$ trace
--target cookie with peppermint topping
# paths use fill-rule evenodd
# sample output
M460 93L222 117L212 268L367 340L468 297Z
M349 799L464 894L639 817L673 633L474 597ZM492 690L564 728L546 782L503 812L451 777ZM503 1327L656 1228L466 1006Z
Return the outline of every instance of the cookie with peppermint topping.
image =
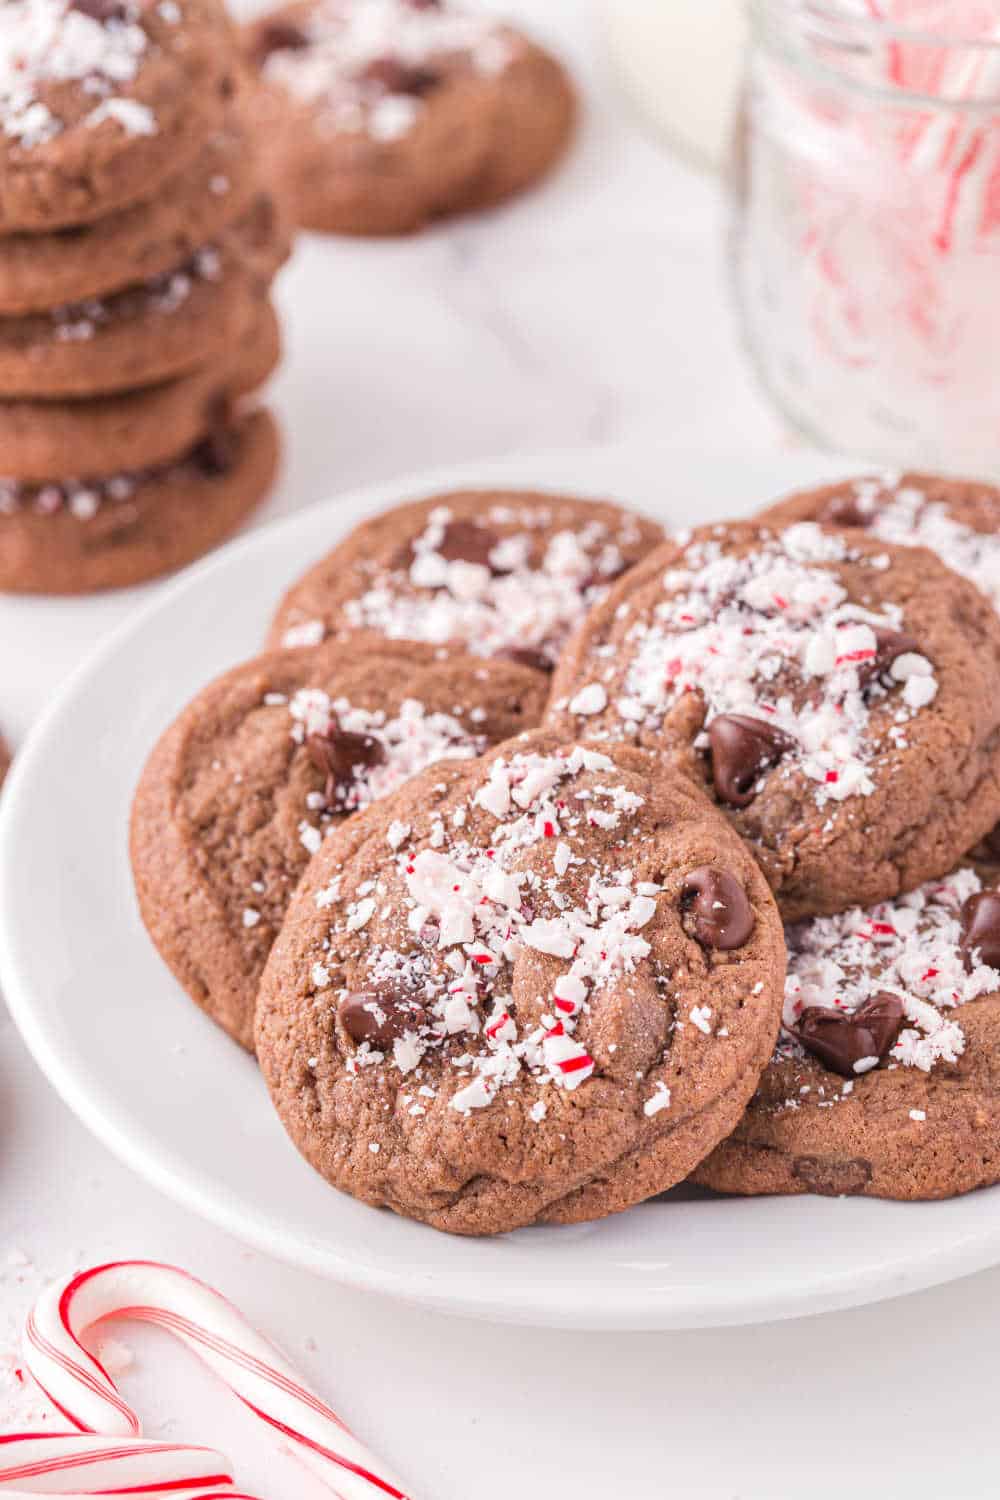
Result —
M892 902L807 921L788 930L789 967L780 1044L738 1129L697 1169L695 1181L724 1192L858 1194L900 1199L942 1198L1000 1181L1000 1070L997 1065L1000 1034L1000 892L971 868L963 867Z
M251 325L225 358L154 386L82 399L13 399L0 402L0 465L4 490L63 482L69 475L76 481L114 476L164 465L191 450L220 419L237 408L272 375L281 357L281 332L271 303L259 302ZM0 558L3 550L7 506L0 504ZM44 554L34 559L43 573ZM44 590L44 579L33 586ZM16 580L0 587L17 587Z
M271 649L314 644L328 636L365 628L391 639L414 639L493 658L512 659L550 673L565 642L591 605L604 597L611 583L664 540L659 524L610 503L529 491L468 491L442 495L390 509L360 525L287 591L267 637Z
M921 546L936 554L948 567L975 583L1000 613L1000 488L982 481L925 473L888 471L848 479L791 495L764 510L758 520L777 527L805 520L839 528L862 529L876 539L898 545Z
M511 662L490 667L470 657L442 660L431 648L358 639L346 651L336 642L307 651L265 656L237 667L205 688L165 733L147 763L134 800L130 850L141 914L162 956L193 999L245 1047L253 1045L253 1014L258 980L297 881L329 832L436 761L466 760L539 720L545 694L536 674Z
M288 254L287 232L270 198L262 193L253 200L246 213L214 242L198 246L186 260L147 281L135 282L104 298L92 298L17 317L0 317L0 398L71 399L110 395L150 387L228 358L258 320L260 304L275 273Z
M230 23L220 0L0 0L0 232L49 230L91 222L148 196L195 157L210 133L219 128L236 87L238 65Z
M103 296L140 281L150 280L188 262L202 246L212 243L247 211L259 191L259 169L249 122L236 109L227 116L222 127L209 136L194 159L160 187L152 199L127 206L73 232L59 231L8 234L0 237L0 314L5 317L37 313Z
M245 29L245 55L261 79L260 108L275 159L276 177L287 184L296 218L304 227L332 233L380 235L412 232L441 215L495 204L542 178L567 148L574 124L575 96L569 77L556 59L521 33L491 17L445 0L294 0L258 18Z
M886 472L848 479L816 489L796 493L768 508L759 518L772 525L807 520L833 526L864 529L869 535L894 544L926 547L954 571L972 581L1000 612L1000 489L983 481L917 472ZM977 853L984 860L1000 863L1000 824Z
M0 589L13 593L73 595L133 585L187 565L224 540L242 524L272 486L279 464L280 440L277 425L269 412L261 409L226 417L177 458L142 470L127 470L99 478L52 481L39 485L0 480Z
M707 788L758 857L788 921L894 897L948 871L997 822L1000 806L1000 619L982 592L926 551L802 522L779 529L745 522L703 528L648 557L594 609L564 653L553 684L551 720L562 732L655 748Z
M331 833L307 870L270 957L258 992L257 1053L279 1114L298 1149L330 1182L364 1201L463 1235L497 1233L533 1222L594 1219L665 1190L686 1174L738 1118L774 1045L786 961L780 919L764 878L745 846L703 794L652 754L620 745L594 746L535 731L500 746L475 762L443 762Z

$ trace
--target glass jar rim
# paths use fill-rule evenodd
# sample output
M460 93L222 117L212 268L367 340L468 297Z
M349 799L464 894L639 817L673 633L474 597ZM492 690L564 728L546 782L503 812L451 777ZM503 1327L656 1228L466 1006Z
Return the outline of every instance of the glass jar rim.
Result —
M876 13L866 14L846 8L842 0L749 0L749 11L753 12L786 13L790 19L795 16L834 28L838 26L860 34L868 33L880 41L897 41L935 49L959 48L1000 55L1000 11L998 11L995 35L987 35L919 26L896 21Z
M841 0L747 0L747 7L757 38L781 49L811 71L851 88L933 108L996 112L1000 105L1000 12L995 35L968 35L916 27L848 8ZM949 87L933 93L890 75L881 61L894 50L904 52L910 56L972 61L978 69L979 87L986 82L986 92L951 92ZM872 76L865 76L860 62L867 58L876 65Z

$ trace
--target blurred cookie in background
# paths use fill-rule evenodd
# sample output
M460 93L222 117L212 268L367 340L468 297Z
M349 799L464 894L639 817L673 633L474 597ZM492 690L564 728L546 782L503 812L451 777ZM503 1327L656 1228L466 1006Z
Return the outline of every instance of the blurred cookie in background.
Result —
M330 233L377 235L411 233L439 216L490 206L530 186L553 166L571 140L576 108L574 88L560 62L519 32L492 18L435 0L294 0L245 28L244 51L263 82L259 112L277 183L287 183L294 215L303 227Z

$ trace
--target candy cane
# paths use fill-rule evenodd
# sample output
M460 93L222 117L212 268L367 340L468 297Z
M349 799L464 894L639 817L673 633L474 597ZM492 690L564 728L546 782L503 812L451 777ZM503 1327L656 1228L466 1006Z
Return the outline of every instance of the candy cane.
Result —
M140 1421L100 1364L81 1345L85 1331L116 1316L148 1323L172 1333L223 1379L240 1401L297 1453L341 1500L408 1500L402 1488L349 1431L330 1408L306 1388L276 1350L249 1326L235 1308L214 1290L175 1267L136 1260L100 1266L75 1275L43 1292L27 1321L24 1343L26 1364L39 1386L77 1431L120 1440L95 1449L67 1447L68 1435L12 1438L15 1444L44 1443L48 1451L0 1449L0 1495L31 1477L24 1465L35 1462L41 1487L23 1483L23 1493L126 1493L138 1496L169 1493L171 1500L209 1500L212 1495L237 1500L226 1462L210 1450L142 1442ZM115 1485L67 1490L56 1487L61 1475L75 1485L96 1451L103 1465L134 1464ZM13 1453L18 1462L5 1469L2 1462Z
M46 1433L0 1436L0 1494L7 1500L45 1494L65 1497L126 1494L133 1500L167 1496L172 1500L255 1500L234 1488L226 1458L213 1450L148 1440Z

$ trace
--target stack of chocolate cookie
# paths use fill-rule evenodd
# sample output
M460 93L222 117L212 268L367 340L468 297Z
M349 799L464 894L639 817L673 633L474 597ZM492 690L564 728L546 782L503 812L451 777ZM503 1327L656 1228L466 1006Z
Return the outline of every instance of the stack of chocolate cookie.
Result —
M280 340L267 289L287 250L285 232L261 178L256 145L241 112L239 67L232 29L220 0L0 0L0 589L74 593L134 583L186 563L224 538L265 494L275 473L278 441L272 418L243 404L277 364Z
M298 1149L330 1182L366 1201L462 1234L596 1218L660 1193L686 1177L722 1191L937 1197L1000 1181L1000 1112L994 1080L1000 1025L1000 491L917 475L866 479L792 498L751 521L712 526L666 542L653 524L606 504L527 493L452 494L400 507L359 527L295 584L278 609L267 653L208 687L167 732L148 764L135 803L131 851L142 913L155 943L194 1000L258 1055L276 1108Z

